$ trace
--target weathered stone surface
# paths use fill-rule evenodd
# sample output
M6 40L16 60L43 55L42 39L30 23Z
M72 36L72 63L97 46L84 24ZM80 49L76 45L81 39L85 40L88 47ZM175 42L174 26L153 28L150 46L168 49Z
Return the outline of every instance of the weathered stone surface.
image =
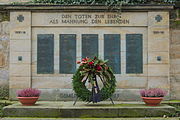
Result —
M149 49L150 47L149 51L154 51L167 52L169 51L169 39L165 38L167 39L156 39L153 41L154 40L150 41L149 40L148 47Z
M180 39L179 41L180 36L179 32L180 34L180 30L172 29L171 30L171 44L174 45L179 45L180 43ZM172 48L172 47L171 46L171 48Z
M178 53L180 50L180 44L176 43L175 44L171 44L171 46L170 50L176 53Z
M168 26L162 27L150 26L152 27L147 28L149 29L148 36L148 49L149 47L148 51L155 51L164 52L168 52L169 50L169 30Z
M66 89L68 88L72 88L72 76L74 75L62 76L64 75L54 76L53 73L50 77L50 75L43 75L45 76L40 75L36 77L32 77L32 86L36 88L62 88Z
M148 77L148 88L163 88L161 89L169 90L170 88L170 81L168 77Z
M31 12L11 12L10 15L10 22L11 20L10 27L10 39L13 40L30 40L31 38Z
M148 20L149 18L148 24L149 26L153 26L160 27L164 26L168 27L169 25L169 13L165 11L166 12L159 11L153 12L155 11L151 12L148 12ZM158 21L158 17L160 17L160 21Z
M10 55L10 59L11 63L17 63L26 64L30 64L31 62L31 53L29 52L11 52Z
M10 89L21 89L30 88L31 86L31 82L30 77L10 77L9 85Z
M170 54L170 58L173 59L180 59L180 53L177 51L172 51Z
M135 100L140 101L141 100L139 91L141 90L139 89L132 89L128 88L130 89L116 89L116 91L113 96L113 98L112 96L113 100L122 100L125 101L123 100L127 101L131 101Z
M3 110L4 115L10 117L53 117L76 118L102 118L121 117L161 117L164 115L168 116L175 112L175 108L167 105L162 105L154 107L149 106L145 106L145 105L141 103L133 104L134 103L127 104L123 104L120 102L116 102L116 104L115 105L111 105L111 103L104 102L96 105L97 104L85 104L81 102L77 102L76 106L73 106L73 102L38 102L37 105L33 106L23 106L19 104L16 104L5 107Z
M45 101L59 101L57 100L61 101L65 101L69 100L70 101L74 101L76 96L75 95L73 90L71 89L62 89L56 88L50 89L46 88L44 89L40 89L41 91L41 97L38 99ZM13 88L11 89L10 90L10 99L13 100L17 100L16 95L16 91L21 89L17 89ZM33 88L35 88L34 86Z
M9 85L9 70L1 68L0 71L0 86L7 85Z
M5 56L1 51L0 54L0 67L4 67L6 63L5 64L6 60L5 62Z
M55 118L60 116L60 110L58 108L54 108L50 107L51 108L46 107L48 108L44 107L39 107L35 108L27 108L29 109L25 108L18 108L20 109L14 108L5 108L4 110L4 114L7 116L12 117L16 117L14 116L19 117L55 117ZM16 113L18 115L15 115ZM13 113L14 115L12 115Z
M40 89L42 92L40 99L41 100L55 101L59 100L62 101L67 100L74 101L76 97L74 92L73 89L67 89L51 88L43 88L45 89ZM119 100L128 101L135 101L133 100L139 101L141 100L139 91L141 90L139 89L116 89L116 91L112 97L113 100L116 100L121 101ZM17 100L16 97L16 91L20 89L11 88L13 89L10 89L10 99L13 100ZM35 88L37 87L32 87Z
M169 53L167 52L149 52L148 57L148 63L151 64L168 64L169 62ZM160 57L160 59L157 58Z
M171 33L170 54L171 61L170 64L170 71L171 79L170 77L171 83L171 89L170 93L171 95L171 99L180 99L180 93L179 95L180 87L180 58L179 60L180 56L180 48L179 50L180 42L180 30L172 30Z
M119 77L117 80L117 88L126 89L130 88L133 89L137 89L146 88L147 86L147 77Z
M172 65L171 68L172 68L172 72L170 72L176 75L179 75L180 73L180 65L178 64L174 65Z
M169 74L169 65L167 64L149 64L148 67L148 76L160 76L158 77L163 76L167 76L168 78Z
M31 50L31 41L29 40L10 40L10 51L13 52L30 52Z
M19 63L21 64L10 64L10 76L19 77L30 77L31 75L31 66L28 64L23 64Z
M6 85L8 85L9 75L9 64L8 66L9 62L9 22L7 21L3 21L5 22L1 22L0 25L0 55L1 53L0 60L0 64L1 62L0 69L0 86L3 85L1 86Z
M180 85L178 84L180 84L180 80L176 81L178 80L173 80L173 78L171 78L171 82L172 80L171 85L171 89L170 93L171 95L171 99L176 99L174 100L180 99L180 94L179 93L180 89ZM178 77L178 79L179 79L179 78Z

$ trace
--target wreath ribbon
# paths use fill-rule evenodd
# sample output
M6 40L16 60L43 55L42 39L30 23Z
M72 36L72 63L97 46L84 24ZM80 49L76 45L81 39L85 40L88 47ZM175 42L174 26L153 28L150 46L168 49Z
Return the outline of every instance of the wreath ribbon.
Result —
M86 58L82 59L82 61L79 61L76 63L80 64L80 65L76 72L73 76L73 88L78 98L79 98L84 101L88 102L92 102L94 103L102 101L107 99L111 97L115 91L116 84L116 80L111 68L106 64L108 62L99 59L96 57L92 58L94 59ZM91 84L92 88L90 91L86 86L86 82L88 82ZM100 80L103 84L103 85L102 89L100 89L98 84L98 80ZM99 78L101 79L96 79Z

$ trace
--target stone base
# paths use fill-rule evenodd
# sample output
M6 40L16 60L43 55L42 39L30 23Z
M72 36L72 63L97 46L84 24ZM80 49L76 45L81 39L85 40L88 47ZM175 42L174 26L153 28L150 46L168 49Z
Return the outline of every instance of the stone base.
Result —
M156 106L156 107L147 106L143 103L137 103L139 102L133 103L129 103L127 102L122 104L122 102L116 102L115 100L115 105L112 105L110 101L105 102L101 102L97 104L93 104L91 103L87 104L83 102L78 101L76 105L74 107L72 101L70 102L39 102L34 106L22 106L20 103L4 107L3 112L4 116L9 117L52 117L56 118L60 117L65 118L85 118L89 117L90 118L94 117L95 118L108 118L129 117L161 117L165 115L167 116L171 116L171 114L175 113L175 108L171 106L165 105Z
M47 101L72 101L77 98L76 97L73 90L71 89L40 89L42 93L40 99L38 100ZM140 92L139 94L140 89L116 89L116 91L113 96L112 99L115 101L141 101ZM17 100L16 95L16 91L20 89L10 89L10 100ZM167 96L163 99L165 100L169 100L169 96Z

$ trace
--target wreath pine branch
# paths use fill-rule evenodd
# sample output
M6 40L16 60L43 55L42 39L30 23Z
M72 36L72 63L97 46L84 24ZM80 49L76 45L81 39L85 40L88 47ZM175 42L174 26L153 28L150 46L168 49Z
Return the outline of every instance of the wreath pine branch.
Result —
M75 92L77 97L86 102L95 102L92 100L95 95L92 93L93 89L91 90L89 90L86 86L86 82L88 82L92 85L90 86L97 88L98 86L97 81L93 81L93 77L98 77L100 81L101 81L103 85L102 89L95 89L94 91L98 92L99 96L100 94L100 98L99 102L102 101L103 101L111 97L115 91L116 85L116 80L112 70L106 63L108 61L105 61L101 60L96 57L93 58L95 59L85 58L81 61L78 61L78 64L80 64L80 66L77 70L75 74L73 75L73 79L72 83L73 85L73 89Z

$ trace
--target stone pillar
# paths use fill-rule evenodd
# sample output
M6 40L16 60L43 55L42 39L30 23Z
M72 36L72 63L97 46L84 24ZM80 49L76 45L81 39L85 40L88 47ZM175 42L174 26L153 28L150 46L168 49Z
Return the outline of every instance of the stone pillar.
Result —
M10 57L10 99L14 99L15 97L15 93L17 89L30 88L31 86L31 12L11 12L10 15Z
M148 88L160 87L169 91L170 87L169 76L169 12L163 11L164 12L160 12L154 11L156 12L148 12Z

